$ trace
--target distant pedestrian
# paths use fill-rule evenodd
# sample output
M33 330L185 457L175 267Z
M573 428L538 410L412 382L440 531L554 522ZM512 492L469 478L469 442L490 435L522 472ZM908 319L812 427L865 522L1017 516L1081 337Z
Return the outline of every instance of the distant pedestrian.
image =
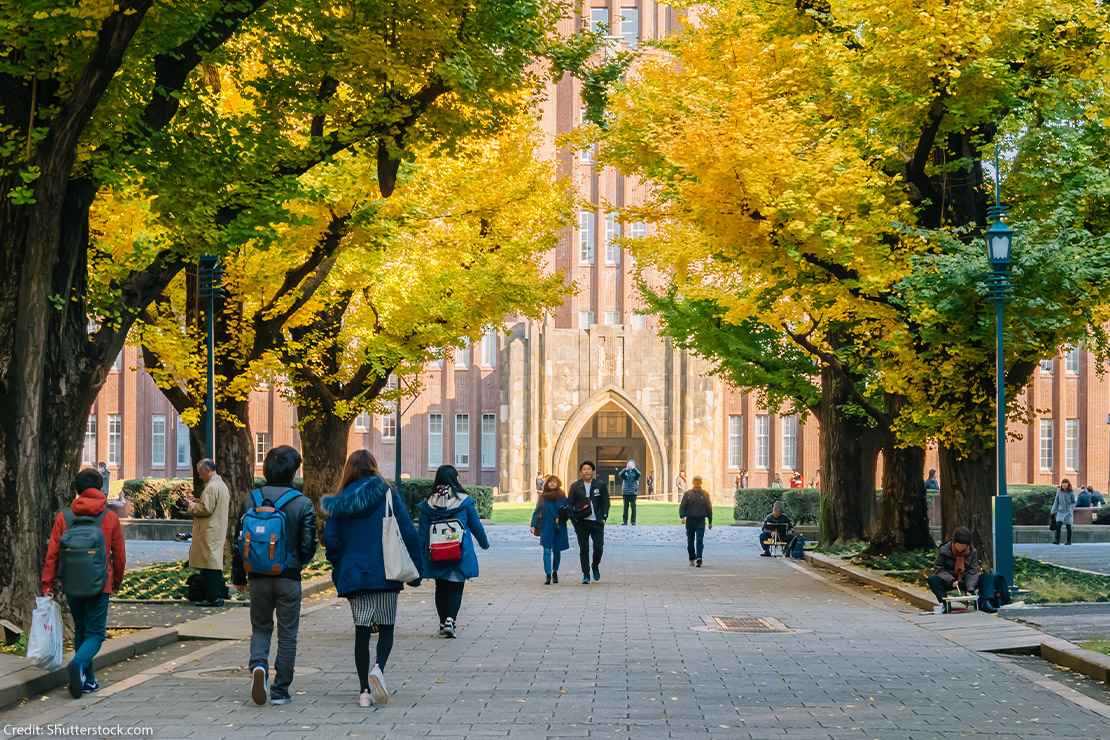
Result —
M679 506L679 518L685 523L689 561L691 566L702 567L704 536L707 526L711 531L713 511L712 504L709 494L703 489L703 480L701 476L695 476L692 481L693 487L685 492Z
M748 471L744 469L740 471L738 476L738 480L737 484L740 489L744 489L748 488L749 484L749 478Z
M821 469L817 468L815 472L814 477L812 483L813 488L820 490L821 486Z
M189 499L188 510L193 520L189 559L189 565L199 571L204 598L197 603L202 606L222 606L225 594L224 571L224 554L228 523L230 499L229 489L218 473L215 463L210 458L204 458L196 464L197 475L205 484L200 499Z
M775 474L770 484L770 489L775 490L780 490L784 489L784 485L779 475Z
M321 508L328 518L323 535L327 558L333 567L332 577L338 596L348 599L355 628L355 665L360 687L357 702L362 707L389 703L389 692L383 675L393 645L398 596L405 584L386 579L383 551L383 524L389 503L408 553L414 564L420 564L420 539L400 495L388 486L380 475L377 462L369 451L363 449L352 452L345 463L338 492L321 500ZM369 644L374 626L378 631L375 665L370 666ZM419 578L408 585L420 586Z
M593 461L583 461L579 467L579 479L571 486L568 498L579 548L580 562L582 573L582 584L587 585L593 580L600 581L601 576L599 567L602 559L604 544L604 528L609 512L609 496L606 484L594 478L596 470ZM590 551L591 541L593 546L592 559Z
M490 545L474 499L468 495L458 479L458 471L452 465L442 465L436 470L432 495L418 504L422 562L421 577L435 579L435 601L440 625L439 636L446 638L455 638L465 583L469 579L478 577L479 566L474 547L475 543L485 551Z
M301 571L314 557L317 547L317 523L315 506L292 485L302 461L300 453L290 446L282 445L268 450L263 463L264 486L251 492L251 501L238 527L232 566L232 583L241 588L249 583L251 633L249 667L252 678L251 699L258 705L264 705L268 697L273 706L291 703L290 687L294 676L301 609ZM269 686L269 658L276 614L278 643L275 660L275 682Z
M537 497L543 492L544 488L545 481L545 477L542 473L538 474L535 480L535 490Z
M687 477L685 471L680 471L676 477L675 482L676 490L678 494L683 494L688 487Z
M125 572L125 545L121 525L115 513L106 509L106 498L101 488L102 476L96 469L87 468L80 471L73 481L72 489L76 496L69 507L57 513L54 520L41 577L43 595L51 599L54 595L55 579L59 580L73 619L75 653L68 667L68 690L73 699L100 689L95 677L94 659L106 637L109 596L122 582Z
M533 535L540 537L540 543L543 549L543 563L545 574L545 585L558 584L558 572L561 561L561 553L570 548L567 528L567 524L570 514L569 501L561 486L561 482L557 476L549 476L545 483L545 489L533 513L530 526Z
M647 474L645 481L645 485L647 494L649 498L654 497L655 489L654 472Z
M102 461L98 465L98 471L101 477L101 482L99 487L106 497L110 494L110 481L111 475L106 463Z
M804 487L804 480L802 476L799 472L794 472L791 477L789 487L792 489L800 489Z
M623 500L622 525L629 525L629 513L631 509L631 525L636 526L636 506L641 476L640 472L636 467L634 460L628 459L625 468L620 471L617 476L621 483Z
M924 487L926 491L931 491L935 492L940 490L939 481L937 477L937 471L931 468L928 472L928 476L924 483Z
M1072 545L1072 528L1074 521L1074 509L1076 505L1076 496L1069 479L1063 479L1057 491L1050 510L1053 520L1053 527L1055 535L1054 544L1060 545L1061 531L1065 526L1067 530L1066 545Z

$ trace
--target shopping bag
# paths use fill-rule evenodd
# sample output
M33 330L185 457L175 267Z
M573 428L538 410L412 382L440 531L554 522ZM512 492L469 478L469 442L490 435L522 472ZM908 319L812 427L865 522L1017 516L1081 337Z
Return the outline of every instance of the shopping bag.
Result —
M28 640L27 657L35 662L38 667L47 671L55 670L63 666L63 644L64 630L61 609L58 603L49 597L36 597L36 605L33 613L31 630Z
M405 583L418 579L421 575L413 562L404 543L397 520L394 513L392 502L393 497L392 493L387 493L385 513L382 524L382 544L385 579Z

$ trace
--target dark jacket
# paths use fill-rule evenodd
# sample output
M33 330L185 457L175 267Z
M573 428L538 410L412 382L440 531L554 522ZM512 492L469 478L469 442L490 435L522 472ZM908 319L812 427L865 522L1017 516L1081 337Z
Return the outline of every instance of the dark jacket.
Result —
M684 493L679 506L679 518L692 518L697 519L706 518L711 525L713 513L712 503L708 494L704 489L690 489Z
M300 580L302 568L312 560L317 550L317 520L315 508L311 500L301 494L288 502L280 510L285 514L288 537L287 545L295 556L298 563L296 567L284 569L278 577L262 573L250 573L249 578L266 578L277 577ZM232 582L237 585L243 585L249 580L243 566L242 554L236 547L233 552L232 565ZM265 501L276 502L290 487L265 485L260 490ZM241 519L236 528L236 542L242 527ZM247 508L252 505L248 496Z
M625 495L635 495L638 493L641 474L639 470L635 468L629 469L626 468L621 470L617 475L622 484L622 493Z
M104 512L100 523L106 547L106 565L107 573L103 593L111 594L122 581L125 573L125 544L120 521L114 512L106 510L106 497L101 490L90 488L80 493L70 506L74 515L80 517L95 517ZM52 590L58 573L58 563L61 537L66 532L67 526L64 514L58 511L55 518L48 545L47 554L41 577L43 590Z
M778 529L780 537L785 536L794 526L792 521L784 512L777 517L772 513L767 515L762 526L763 531L768 532Z
M591 481L589 493L587 492L584 484L580 479L571 485L568 496L573 519L576 506L587 499L591 502L596 520L603 523L608 517L610 505L607 484L595 479ZM576 521L585 521L576 519Z
M935 567L935 575L939 576L944 582L950 585L955 582L955 574L956 558L952 550L952 542L946 542L938 549ZM965 559L965 567L963 589L969 592L977 590L980 573L980 565L976 550L972 545Z
M379 476L371 476L352 482L337 495L325 497L321 500L321 507L328 517L323 536L327 559L333 566L332 579L339 596L348 597L362 591L399 591L403 589L403 583L385 579L382 545L386 495L392 496L392 506L405 546L414 564L419 567L421 560L419 535L400 497Z
M453 494L448 486L443 486L443 490L438 490L431 496L417 505L419 512L419 531L422 559L415 561L420 568L422 577L460 582L479 576L479 568L475 550L475 540L481 549L489 549L490 544L480 518L475 500L464 493ZM431 562L429 555L430 531L432 523L457 519L465 530L462 539L462 558L458 563Z
M531 528L540 531L540 542L543 547L552 548L559 551L564 551L570 548L566 523L570 513L568 499L565 495L561 494L558 498L551 500L542 497L533 513L531 521Z

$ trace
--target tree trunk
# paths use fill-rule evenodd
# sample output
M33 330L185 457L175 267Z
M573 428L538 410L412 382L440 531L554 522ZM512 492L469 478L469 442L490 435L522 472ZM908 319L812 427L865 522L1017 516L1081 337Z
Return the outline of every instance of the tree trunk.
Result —
M893 438L883 448L883 463L882 494L877 531L873 534L868 551L875 554L886 554L896 551L936 547L929 530L925 489L923 484L925 454L924 449L917 447L896 447Z
M304 413L301 428L301 436L304 460L304 492L318 508L320 500L323 496L335 493L347 456L348 438L351 421L345 421L331 414L320 414L312 415L298 408L299 413Z
M991 502L996 483L995 478L996 464L994 448L981 450L967 457L961 457L959 453L942 445L939 449L942 519L942 540L948 540L956 528L964 525L972 531L973 541L985 569L992 567L993 555L992 509Z
M818 412L820 425L821 495L820 518L820 540L823 546L860 540L865 536L873 496L876 462L879 446L876 431L861 423L860 416L846 413L845 405L849 403L849 379L830 369L822 370L822 402Z
M234 546L237 525L247 505L250 491L254 489L254 447L249 425L249 404L247 400L224 400L218 410L216 421L216 434L214 458L222 478L227 485L230 493L229 522L227 537L226 563L230 563L230 554Z

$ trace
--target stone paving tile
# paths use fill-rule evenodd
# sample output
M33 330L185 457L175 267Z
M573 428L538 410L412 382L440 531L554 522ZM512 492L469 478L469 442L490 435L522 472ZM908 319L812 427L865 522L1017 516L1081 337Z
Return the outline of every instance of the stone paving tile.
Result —
M567 569L563 585L543 587L539 548L513 527L490 527L495 549L481 555L483 577L467 585L457 641L436 640L431 587L406 592L401 601L397 638L386 676L396 696L390 705L368 711L356 707L349 608L340 601L303 619L292 706L258 708L246 702L247 678L201 678L186 674L165 674L69 713L63 722L86 725L96 721L156 727L158 737L307 738L329 740L340 737L553 739L562 737L634 740L661 738L936 738L940 711L969 719L959 727L970 738L1110 735L1110 722L1001 667L998 662L949 642L902 619L895 611L875 607L794 570L785 561L756 558L750 529L721 526L713 531L707 567L695 572L687 567L680 529L662 527L608 528L602 583L582 587ZM787 624L791 634L721 634L697 630L706 615L773 616ZM243 665L246 643L234 641L193 668ZM3 721L31 721L34 706L11 710ZM65 707L65 699L51 697L52 707Z

